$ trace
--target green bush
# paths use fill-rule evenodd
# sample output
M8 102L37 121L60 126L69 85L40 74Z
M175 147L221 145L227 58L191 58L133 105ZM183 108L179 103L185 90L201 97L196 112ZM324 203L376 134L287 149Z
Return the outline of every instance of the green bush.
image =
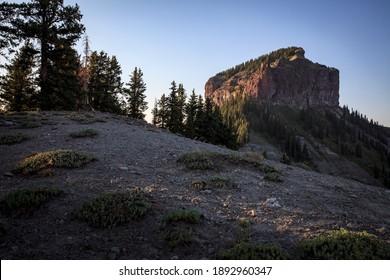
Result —
M170 228L166 231L164 236L164 240L167 245L172 248L175 248L179 246L185 246L189 245L193 242L192 233L191 229L183 226L176 226L171 228Z
M36 208L40 206L51 198L57 196L61 193L59 189L54 187L32 187L30 188L23 188L12 191L8 193L0 203L1 209L7 212L14 210Z
M94 157L86 153L78 151L68 150L58 150L54 151L44 152L34 154L26 158L18 163L13 170L14 173L19 173L23 175L35 175L33 174L43 175L48 174L47 171L51 172L50 171L52 167L65 168L76 168L86 164L94 159Z
M228 178L220 176L215 176L210 179L213 186L217 188L224 188L228 187L229 183L229 182Z
M137 191L126 191L124 192L110 193L96 198L83 204L81 208L74 213L75 217L86 222L91 226L98 228L113 228L128 221L137 219L143 216L151 209L151 205L144 200L144 193Z
M289 259L289 258L286 252L278 246L274 244L264 244L242 243L237 243L233 248L220 252L217 257L218 259L227 260L285 260Z
M211 159L217 155L215 153L207 152L191 152L189 153L183 155L183 156L179 157L178 162L183 163L188 169L199 170L209 170L214 168L214 165Z
M280 173L274 172L268 172L270 173L266 173L264 177L265 180L277 182L282 182L282 179Z
M193 210L173 210L168 213L163 219L164 222L168 224L172 223L181 222L196 224L200 223L200 219L201 217L199 211L195 209L191 209Z
M0 145L10 145L17 144L30 139L28 136L22 135L18 134L20 135L9 135L1 136L0 139Z
M74 132L70 134L70 137L75 138L95 137L99 134L97 130L91 129L84 129L86 130L77 131L79 132Z
M254 167L267 174L270 173L276 173L269 176L278 181L281 181L280 176L277 178L276 174L281 174L281 171L271 166L264 163L264 159L263 155L258 154L249 152L242 155L238 153L224 154L215 153L211 152L200 152L196 151L185 154L178 159L178 163L183 163L188 169L199 170L210 170L214 169L214 164L213 160L218 160L227 161L234 164L245 164L250 165Z
M336 260L370 260L379 259L390 260L390 243L380 239L374 235L366 232L352 232L342 228L340 230L332 231L327 235L318 237L313 240L308 240L302 241L301 246L303 250L305 259Z

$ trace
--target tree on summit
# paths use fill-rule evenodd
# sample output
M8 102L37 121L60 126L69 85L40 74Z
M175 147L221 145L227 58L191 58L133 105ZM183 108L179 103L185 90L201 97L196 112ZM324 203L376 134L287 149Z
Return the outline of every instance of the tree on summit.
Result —
M51 71L62 72L55 70L57 66L53 59L57 57L56 53L60 50L62 45L70 49L80 37L84 30L84 26L80 22L82 17L77 4L74 6L65 6L63 0L32 0L32 2L16 4L2 3L0 6L0 19L5 19L0 21L0 33L5 39L0 39L0 48L9 47L9 46L16 47L16 42L29 41L36 41L38 46L36 50L39 52L39 76L38 83L40 90L38 93L38 107L44 110L52 110L56 99L52 96L55 91L53 87L59 86L49 79L53 76Z
M127 102L128 102L126 110L126 114L130 117L138 119L143 119L145 116L144 112L148 109L147 104L145 100L146 97L144 93L146 90L146 85L143 79L143 75L142 70L136 67L132 74L130 76L130 82L126 84L129 87L124 89L124 92L127 98Z

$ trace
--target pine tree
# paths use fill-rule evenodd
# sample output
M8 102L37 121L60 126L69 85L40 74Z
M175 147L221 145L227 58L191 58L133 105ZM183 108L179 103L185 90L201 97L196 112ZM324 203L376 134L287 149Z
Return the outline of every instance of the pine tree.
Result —
M22 40L37 40L38 42L40 56L39 67L39 83L40 91L38 95L38 100L40 108L44 110L50 110L53 106L52 101L56 99L51 97L53 93L53 81L49 80L51 73L54 69L52 58L59 42L66 42L66 46L72 46L80 37L84 30L84 26L80 22L82 16L77 5L73 6L64 6L64 0L33 0L28 3L13 4L13 11L12 15L8 15L7 20L6 28L0 28L6 35L11 37L16 37ZM0 9L6 9L6 4L1 4ZM5 44L9 44L10 40L7 40ZM3 22L0 27L4 27Z
M89 72L88 93L90 97L90 102L95 109L105 112L108 112L118 114L122 113L122 109L119 100L119 98L122 93L121 68L115 56L111 58L104 52L102 51L98 54L95 50L91 55L89 61L89 66L88 70Z
M154 106L152 110L152 124L157 126L158 124L158 106L157 99L155 99Z
M190 138L194 138L196 134L195 127L195 123L197 108L197 104L198 98L195 93L195 90L193 90L188 102L185 106L185 110L186 118L184 126L184 132L185 136Z
M63 42L59 41L54 47L53 51L50 54L50 60L51 62L48 68L47 84L51 90L51 94L47 98L51 104L50 109L53 110L76 110L81 98L82 82L79 78L80 64L79 58L77 52L65 41Z
M157 126L163 129L167 128L167 124L169 119L169 104L168 99L165 94L163 94L158 102L158 110L157 114L156 121Z
M195 139L202 139L205 132L204 110L204 105L203 98L200 94L198 97L198 102L197 102L195 118L194 125L195 135Z
M30 43L25 43L25 45L21 48L12 61L10 65L6 66L7 73L1 84L0 98L4 100L6 105L5 109L8 111L20 111L34 109L36 105L35 99L36 90L34 84L35 77L34 74L35 61L36 53Z
M145 116L144 111L146 111L148 107L147 108L147 103L145 100L146 97L144 93L146 90L146 85L143 80L143 74L141 70L136 68L130 76L130 82L125 85L130 87L124 90L124 91L127 96L128 105L126 109L128 116L134 118L139 119L143 119Z
M170 93L167 99L168 107L168 113L167 126L168 130L169 130L174 133L179 133L181 125L180 121L180 117L178 96L178 92L177 88L176 83L174 80L171 84Z

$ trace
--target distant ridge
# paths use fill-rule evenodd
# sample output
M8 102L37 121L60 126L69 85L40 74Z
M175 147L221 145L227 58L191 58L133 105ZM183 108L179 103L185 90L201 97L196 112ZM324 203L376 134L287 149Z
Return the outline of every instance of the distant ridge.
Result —
M339 106L339 71L335 68L315 63L305 58L305 52L303 48L297 47L289 47L280 49L269 54L261 56L256 59L248 61L222 72L209 79L205 86L205 96L211 98L215 103L219 104L233 96L241 95L255 98L273 105L285 105L295 108L306 108L318 106Z

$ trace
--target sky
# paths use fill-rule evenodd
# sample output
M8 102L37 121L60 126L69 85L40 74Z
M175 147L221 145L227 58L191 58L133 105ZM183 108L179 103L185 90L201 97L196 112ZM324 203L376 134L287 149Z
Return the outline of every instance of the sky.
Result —
M78 0L65 0L65 5L79 5L92 50L104 51L111 56L116 55L123 72L122 79L124 83L129 82L131 73L135 67L141 68L147 88L146 94L149 108L153 107L155 99L168 92L172 80L183 84L188 96L194 88L197 94L204 94L204 86L208 79L219 72L251 59L284 47L297 46L304 48L308 59L340 70L340 105L347 105L386 126L390 126L390 18L390 1L384 0L353 1L333 0L296 0L292 1L276 0L180 0L112 0L108 1ZM83 47L79 43L77 47L80 52Z

